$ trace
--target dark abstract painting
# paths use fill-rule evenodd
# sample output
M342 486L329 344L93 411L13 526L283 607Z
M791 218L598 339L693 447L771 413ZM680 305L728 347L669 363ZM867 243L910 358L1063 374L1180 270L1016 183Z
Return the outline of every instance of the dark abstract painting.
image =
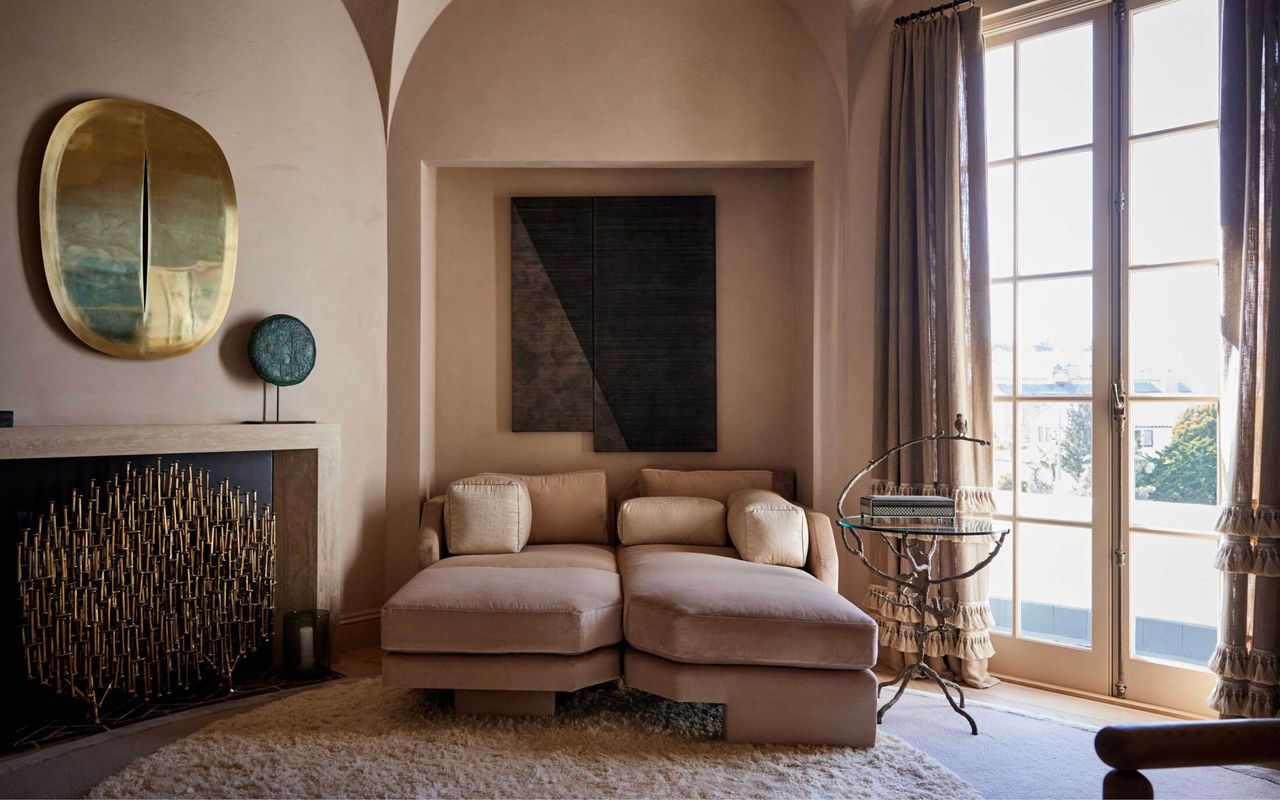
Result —
M511 204L512 242L513 431L594 430L596 451L714 451L716 447L716 303L715 198L707 196L669 196L663 197L513 198Z

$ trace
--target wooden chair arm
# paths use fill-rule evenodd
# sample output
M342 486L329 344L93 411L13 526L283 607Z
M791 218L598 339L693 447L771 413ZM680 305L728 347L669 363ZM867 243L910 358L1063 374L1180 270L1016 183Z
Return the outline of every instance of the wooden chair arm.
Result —
M1115 725L1102 728L1095 737L1095 750L1103 762L1116 769L1130 771L1134 770L1227 765L1264 762L1280 760L1280 718L1236 720Z

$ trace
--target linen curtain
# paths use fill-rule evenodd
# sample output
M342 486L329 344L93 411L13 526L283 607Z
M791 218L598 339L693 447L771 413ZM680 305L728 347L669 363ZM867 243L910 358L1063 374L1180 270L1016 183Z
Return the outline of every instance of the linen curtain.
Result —
M936 16L892 30L889 90L882 137L877 272L877 324L873 439L878 453L914 437L944 430L950 433L957 412L969 420L969 434L984 439L992 436L992 392L982 48L978 7ZM989 633L993 621L987 596L987 572L944 586L944 604L954 609L959 632L918 642L912 613L887 601L896 590L873 582L864 603L880 625L881 665L897 670L904 666L907 654L924 652L936 670L958 676L969 686L986 687L998 682L987 672L987 661L994 653ZM941 442L908 449L887 463L884 476L871 485L874 494L944 494L956 497L958 513L991 514L992 449L962 442ZM934 567L951 574L971 568L989 551L990 543L957 540L941 542ZM897 558L880 543L869 554L885 572L898 572Z
M1230 441L1227 461L1229 493L1217 526L1222 538L1214 565L1224 572L1220 642L1209 666L1219 677L1208 703L1223 716L1271 717L1280 712L1278 654L1280 638L1280 296L1275 259L1280 256L1280 228L1273 224L1276 209L1278 101L1277 78L1280 73L1280 0L1240 0L1223 6L1220 140L1224 302L1222 320L1226 363L1223 420Z

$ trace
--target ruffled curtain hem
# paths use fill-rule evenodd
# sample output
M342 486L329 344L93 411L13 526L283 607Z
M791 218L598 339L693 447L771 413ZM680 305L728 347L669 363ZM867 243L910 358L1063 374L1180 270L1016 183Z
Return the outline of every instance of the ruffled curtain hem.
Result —
M920 614L912 608L906 607L905 600L891 590L879 585L869 585L864 598L865 604L876 617L901 623L916 624L920 623ZM944 612L949 615L949 621L963 631L968 632L987 631L996 624L988 602L958 602L944 598L942 605Z
M953 631L945 633L932 632L925 637L924 654L929 657L941 657L950 656L968 660L988 659L995 655L995 650L987 631ZM880 628L879 645L908 654L920 653L918 632L908 624L886 619L877 619Z
M1255 718L1265 718L1276 717L1280 707L1280 697L1275 686L1261 685L1251 682L1220 679L1208 699L1209 706L1222 715L1229 716Z
M1213 564L1215 568L1225 573L1250 574L1268 577L1280 577L1280 541L1266 538L1259 538L1256 544L1247 536L1233 533L1223 533Z
M1256 537L1262 539L1280 539L1280 507L1268 505L1260 505L1256 508L1247 503L1232 503L1222 508L1214 530L1222 533L1245 537Z

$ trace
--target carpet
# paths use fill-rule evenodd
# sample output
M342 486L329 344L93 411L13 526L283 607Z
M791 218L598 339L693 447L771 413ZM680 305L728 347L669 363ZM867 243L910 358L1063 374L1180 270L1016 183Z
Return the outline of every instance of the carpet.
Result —
M954 713L940 694L912 689L888 713L880 730L900 737L958 773L988 800L1022 800L1026 798L1057 800L1100 797L1102 780L1109 768L1095 754L1093 742L1097 727L1052 716L1007 708L972 698L984 696L980 690L967 691L968 707L979 725L979 736L969 736L968 724ZM1234 766L1187 769L1152 770L1145 773L1154 785L1156 797L1165 800L1243 800L1251 798L1280 800L1280 773L1256 767Z
M552 718L459 717L451 712L446 693L389 689L373 678L312 689L215 723L138 760L96 786L89 797L774 797L977 798L981 796L951 771L901 739L881 732L876 747L864 750L830 747L728 744L719 739L723 715L719 706L677 703L616 685L597 687L568 696Z

